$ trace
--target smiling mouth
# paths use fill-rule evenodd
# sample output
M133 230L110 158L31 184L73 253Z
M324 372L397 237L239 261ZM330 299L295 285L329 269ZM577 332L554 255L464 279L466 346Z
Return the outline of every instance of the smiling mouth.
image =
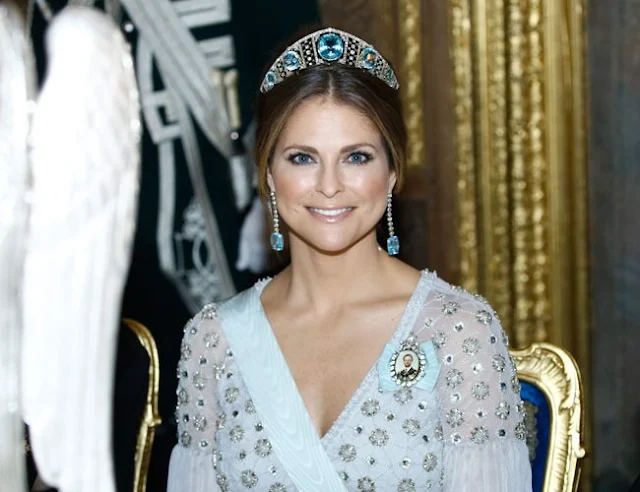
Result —
M308 207L309 211L314 214L320 215L326 217L337 217L353 210L353 207L348 207L332 209L328 209Z

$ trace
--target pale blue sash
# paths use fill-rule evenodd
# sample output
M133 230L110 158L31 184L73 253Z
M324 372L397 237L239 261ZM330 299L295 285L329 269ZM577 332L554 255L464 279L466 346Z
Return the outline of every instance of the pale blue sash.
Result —
M278 344L264 313L259 297L261 292L254 287L221 304L218 310L218 316L223 330L239 369L272 444L274 451L296 487L303 492L346 492L346 488L338 475L324 449Z

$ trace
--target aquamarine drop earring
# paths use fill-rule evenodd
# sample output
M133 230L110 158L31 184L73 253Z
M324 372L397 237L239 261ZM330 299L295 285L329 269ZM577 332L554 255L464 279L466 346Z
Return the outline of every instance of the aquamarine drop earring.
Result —
M270 237L270 246L273 251L282 251L284 248L284 240L283 236L279 231L279 218L276 199L275 191L271 190L270 195L270 206L272 214L273 226L273 231Z
M387 221L389 236L387 240L387 250L388 254L393 256L398 254L400 250L400 245L399 238L395 235L394 230L392 215L392 194L388 192L387 199Z

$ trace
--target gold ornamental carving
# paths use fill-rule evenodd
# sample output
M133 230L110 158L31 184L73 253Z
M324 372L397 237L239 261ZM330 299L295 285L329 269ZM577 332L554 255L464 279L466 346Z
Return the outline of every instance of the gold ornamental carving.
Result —
M584 435L584 398L580 373L572 356L564 350L546 343L536 343L524 350L511 352L516 364L518 376L521 381L530 383L543 393L551 416L548 453L543 487L545 491L574 492L578 486L580 471L580 461L586 454L582 439Z

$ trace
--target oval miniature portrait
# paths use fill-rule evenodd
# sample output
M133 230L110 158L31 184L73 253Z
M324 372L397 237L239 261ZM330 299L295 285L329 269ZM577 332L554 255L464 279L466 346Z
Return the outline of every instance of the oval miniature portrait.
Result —
M398 353L395 362L395 377L401 382L405 383L414 381L418 376L420 372L420 359L418 354L412 350L403 350Z

